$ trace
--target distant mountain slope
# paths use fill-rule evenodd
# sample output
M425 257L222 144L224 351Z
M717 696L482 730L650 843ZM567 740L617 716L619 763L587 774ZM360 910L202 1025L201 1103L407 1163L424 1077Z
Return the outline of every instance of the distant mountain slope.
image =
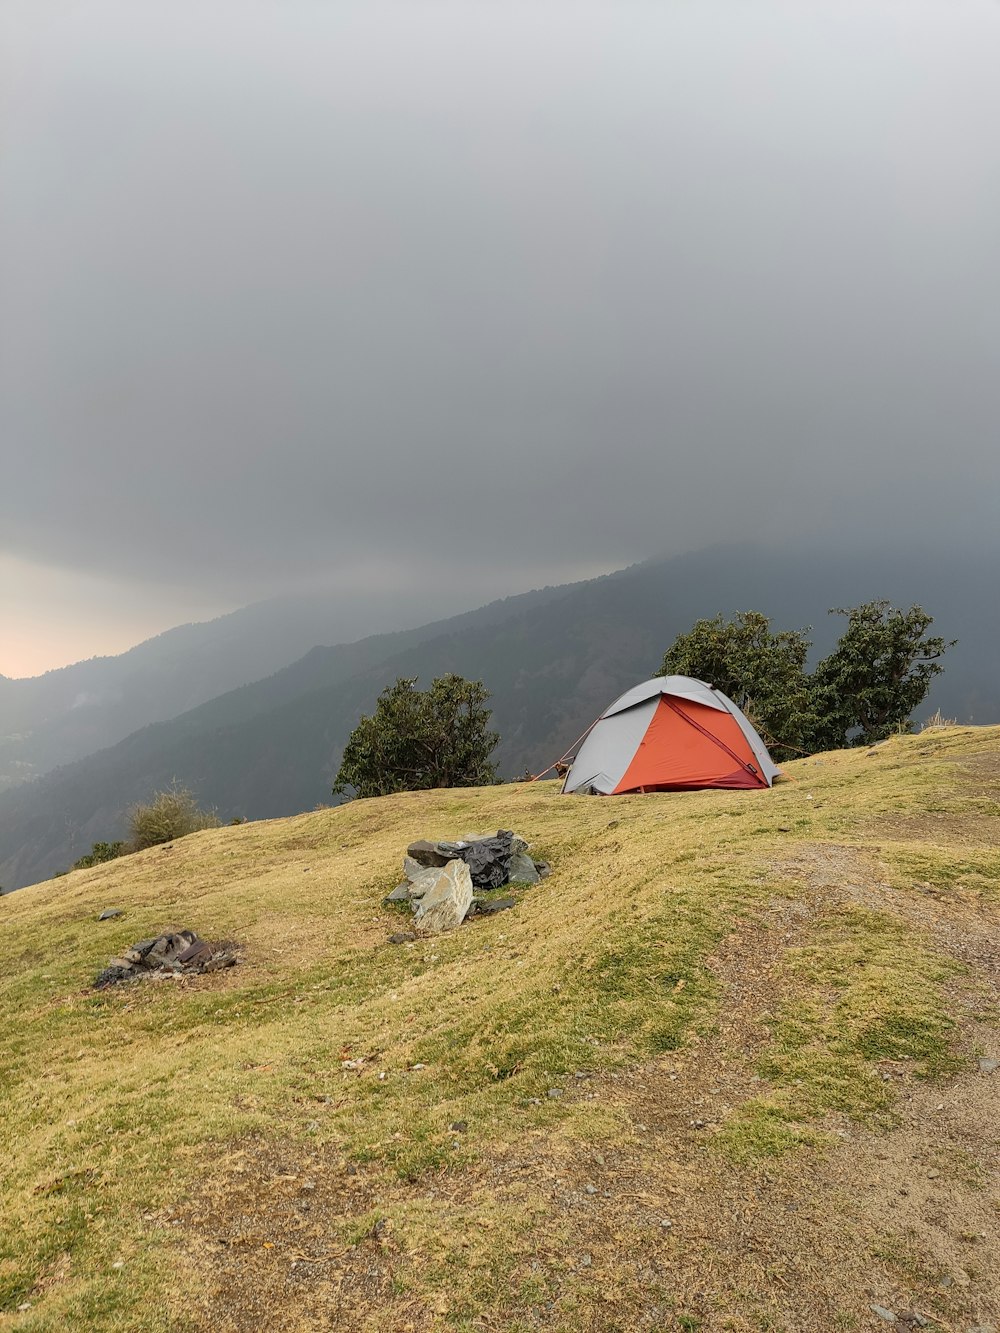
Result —
M96 658L28 679L13 680L0 676L0 791L109 746L143 726L177 716L216 696L267 676L295 662L316 645L346 644L385 626L426 637L428 614L417 615L399 599L382 597L366 602L358 595L329 595L278 598L258 603L212 621L175 627L118 656ZM429 595L421 605L432 608L435 599ZM536 599L546 595L539 591L528 595Z
M225 817L261 818L293 813L330 800L329 789L346 736L362 712L370 709L380 689L401 674L427 679L449 669L485 681L492 691L502 770L508 776L544 766L568 748L615 694L653 672L672 637L699 616L757 607L788 628L813 623L819 652L832 645L842 622L825 610L884 595L903 605L918 600L936 615L935 630L960 641L924 710L978 722L1000 721L1000 682L994 669L1000 638L1000 619L991 588L994 562L920 550L877 556L863 553L789 552L742 547L717 549L633 568L533 599L514 599L438 626L337 649L318 650L267 680L224 695L179 718L138 731L114 747L0 797L0 882L9 889L45 876L69 864L95 841L119 835L127 807L177 778Z

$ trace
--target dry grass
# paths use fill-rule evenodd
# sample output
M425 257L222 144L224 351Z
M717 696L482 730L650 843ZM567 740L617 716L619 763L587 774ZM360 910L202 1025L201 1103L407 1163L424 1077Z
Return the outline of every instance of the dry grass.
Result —
M4 1234L0 1246L0 1328L49 1329L550 1327L554 1329L870 1327L863 1282L882 1261L857 1237L837 1259L835 1283L814 1263L795 1298L781 1286L797 1244L760 1233L766 1263L736 1245L727 1198L781 1186L791 1200L807 1174L831 1170L845 1133L891 1143L921 1087L956 1087L971 1065L994 1001L986 957L997 871L994 796L1000 769L1000 730L961 727L792 764L773 792L564 800L552 784L405 795L277 821L211 830L2 899L5 1116ZM515 910L411 947L385 943L400 918L382 905L409 839L514 826L555 866L551 879L521 893ZM239 941L244 961L229 974L92 993L87 985L111 953L171 925ZM955 1188L982 1190L984 1144L954 1144L964 1168ZM683 1238L661 1222L677 1209L676 1190L700 1199ZM848 1214L835 1179L816 1180L837 1219ZM98 924L98 912L114 905L126 916Z

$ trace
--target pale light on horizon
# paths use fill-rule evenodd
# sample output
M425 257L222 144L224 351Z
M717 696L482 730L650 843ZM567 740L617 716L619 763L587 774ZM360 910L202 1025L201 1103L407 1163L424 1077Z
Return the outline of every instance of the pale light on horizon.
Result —
M38 564L0 554L0 674L15 679L35 676L94 657L116 655L180 623L214 618L235 608L214 602L193 606L190 590L154 589L155 601L151 603L151 589L127 582Z

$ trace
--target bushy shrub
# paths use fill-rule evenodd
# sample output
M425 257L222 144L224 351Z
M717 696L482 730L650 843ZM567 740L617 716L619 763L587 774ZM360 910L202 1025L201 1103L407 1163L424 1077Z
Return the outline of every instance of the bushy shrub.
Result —
M87 868L110 861L128 853L129 848L124 841L119 840L112 842L95 842L92 846L91 852L81 857L73 863L72 869Z
M220 821L215 813L201 810L191 792L184 788L175 786L169 790L156 793L149 804L138 804L129 811L128 820L131 850L138 851L148 847L168 842L196 831L219 826Z

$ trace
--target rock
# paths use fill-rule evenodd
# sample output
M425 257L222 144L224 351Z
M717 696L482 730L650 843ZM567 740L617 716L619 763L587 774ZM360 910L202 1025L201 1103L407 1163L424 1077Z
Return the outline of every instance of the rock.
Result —
M225 969L235 965L238 960L234 953L227 951L214 954L203 966L203 971L207 973Z
M517 850L512 853L508 866L508 882L534 884L539 882L541 877L532 858L524 851Z
M516 899L508 897L492 899L478 897L473 900L469 915L491 915L511 908L516 905Z
M382 900L385 905L393 903L409 902L411 897L410 890L411 886L408 880L398 886L388 895Z
M987 1074L994 1073L1000 1066L1000 1059L994 1058L982 1058L978 1060L980 1073Z
M99 922L116 918L123 914L123 909L112 908L114 909L107 909L100 914L97 919Z
M441 867L421 867L417 872L408 882L408 893L411 900L421 899L429 889L435 885L441 873Z
M447 865L450 858L438 850L438 845L425 840L419 840L409 845L407 849L407 856L419 866L425 868L429 867L442 868Z
M407 880L412 880L426 867L413 858L408 855L403 858L403 872Z
M563 1090L560 1088L550 1088L547 1092L547 1098L554 1099L560 1098L563 1094Z
M177 955L176 962L180 964L199 963L207 963L214 953L213 947L206 941L196 939L189 947Z
M401 944L414 941L416 937L415 933L411 932L398 932L391 934L388 938L389 944Z
M132 979L138 975L133 967L109 966L101 971L97 976L94 982L94 988L100 989Z
M146 953L144 959L145 966L152 967L174 961L179 955L196 942L197 938L193 932L186 930L174 933L166 933L158 937Z
M551 868L548 862L541 860L535 860L534 864L540 879L548 877L551 873Z
M414 922L421 932L436 933L456 928L465 917L473 900L472 883L468 867L463 861L452 860L437 875L435 883L426 890L416 907Z
M886 1322L895 1323L897 1318L896 1313L889 1309L878 1304L871 1304L870 1308L875 1315Z
M467 1131L469 1125L464 1121L452 1122L449 1126L449 1131L456 1133L463 1133Z

